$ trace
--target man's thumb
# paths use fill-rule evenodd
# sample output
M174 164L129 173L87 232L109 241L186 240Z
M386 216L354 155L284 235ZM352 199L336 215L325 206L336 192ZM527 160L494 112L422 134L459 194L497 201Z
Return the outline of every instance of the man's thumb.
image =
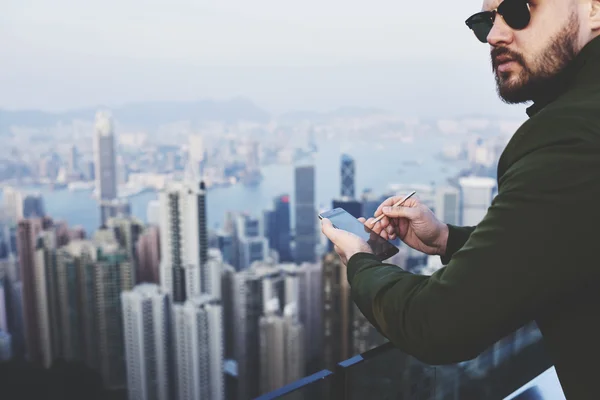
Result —
M381 210L386 216L394 218L406 218L411 219L416 218L418 212L415 208L411 207L395 206L397 207L385 207Z
M337 233L336 230L330 220L326 218L322 218L322 233L324 234L333 242L335 237Z

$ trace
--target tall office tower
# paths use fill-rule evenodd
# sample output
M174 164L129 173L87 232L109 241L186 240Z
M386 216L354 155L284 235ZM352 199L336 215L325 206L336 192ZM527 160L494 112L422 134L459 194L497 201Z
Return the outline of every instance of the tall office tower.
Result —
M160 225L160 200L153 200L148 203L146 213L146 217L147 225L156 226Z
M300 166L295 169L295 250L295 261L299 264L305 262L316 262L316 246L318 241L317 234L317 219L315 203L315 170L314 166Z
M58 294L56 278L56 260L57 238L54 231L49 230L41 233L36 248L34 267L35 269L35 283L38 318L38 332L40 340L41 361L44 368L50 368L55 359L59 357L60 351L60 334L58 321L60 317L58 305Z
M224 400L222 321L222 308L219 301L209 295L204 295L190 298L182 305L177 303L173 307L173 315L175 330L175 354L177 399L182 400L210 399L219 400Z
M129 400L168 400L174 398L173 386L171 339L172 326L170 322L171 306L168 296L160 291L160 287L155 284L141 284L129 291L121 293L127 374L127 385Z
M437 218L447 224L460 225L460 194L459 190L450 186L445 187L440 187L436 188L435 213Z
M273 216L278 236L272 240L275 244L274 248L279 254L279 262L290 262L294 261L294 257L292 255L291 241L292 227L290 220L290 196L285 194L275 198L275 208L273 214Z
M272 298L267 303L265 315L259 319L260 339L260 370L261 382L260 389L261 393L266 393L286 385L304 376L304 333L303 328L298 319L296 307L294 303L286 305L283 316L281 315L279 302L277 298Z
M129 178L129 169L127 164L123 157L119 155L120 156L117 156L116 166L117 180L118 185L123 185L127 183Z
M263 289L261 277L252 269L248 269L235 274L232 281L234 323L235 323L234 339L235 347L234 353L237 364L238 385L237 390L237 400L243 400L254 398L260 395L260 370L259 366L260 360L259 319L263 314Z
M132 261L134 268L134 273L139 268L136 250L136 245L144 229L144 226L142 222L136 218L132 217L118 217L114 218L110 218L107 222L107 227L113 229L120 248L124 249L127 253L128 259Z
M353 311L350 293L350 288L347 279L346 272L346 268L335 253L327 253L323 258L323 282L322 286L323 316L323 351L325 368L329 369L334 368L337 363L352 356L351 352L353 347L352 338Z
M60 333L58 347L60 357L68 361L84 361L90 368L99 369L98 338L96 296L94 265L98 250L94 242L79 240L75 240L56 251L56 270L54 278L57 296L55 309L58 309L58 318L52 320L54 330Z
M28 361L38 365L42 362L38 321L38 314L36 292L35 261L35 254L38 234L42 232L44 223L42 219L27 219L21 220L18 224L18 232L17 243L19 259L21 278L23 285L23 312L25 335L25 347Z
M345 198L350 199L355 199L355 162L353 158L346 154L341 155L341 167L340 171L341 183L340 187L341 189L340 195L343 200Z
M25 196L23 200L23 218L41 218L45 216L45 212L43 199L41 194L33 194Z
M96 114L93 145L95 169L96 187L99 201L113 200L117 198L117 185L114 128L112 118L108 112L99 111ZM101 223L105 224L108 218L105 207L101 207Z
M159 284L160 246L160 234L158 226L152 226L147 228L143 234L139 238L135 247L137 261L136 280L137 283L144 283L142 282Z
M11 336L7 331L0 330L0 362L9 361L12 357L12 343Z
M459 179L459 184L461 188L462 202L462 225L467 226L475 226L482 220L491 204L494 190L496 186L496 182L493 178L477 177L464 177Z
M166 293L172 294L172 298L175 303L183 303L187 296L185 292L186 285L185 278L185 266L195 266L199 268L199 280L198 284L202 293L210 293L210 284L213 280L205 265L208 258L208 240L206 206L206 193L204 183L200 181L197 187L190 182L185 183L174 183L160 194L160 235L161 255L160 278L162 290Z
M217 233L217 246L221 253L224 262L233 266L236 265L237 256L236 255L236 249L237 249L235 241L236 239L233 233L222 230Z
M8 186L3 189L3 205L9 221L15 223L19 220L23 218L23 194L19 191L12 187Z
M68 167L69 173L70 175L74 175L79 172L79 156L77 146L73 145L70 149L68 157Z
M264 235L264 221L259 218L253 218L246 214L241 213L236 215L235 220L234 259L234 267L239 271L249 268L254 262L264 260L268 255L268 240Z
M198 177L202 176L205 158L205 146L203 138L201 135L195 134L197 135L189 135L189 142L188 167L192 168L194 174Z
M376 211L379 206L385 199L383 199L379 196L377 196L373 193L371 189L367 189L363 191L361 196L362 208L362 212L364 217L368 218L374 216Z
M109 389L120 389L126 387L125 354L123 335L122 312L120 297L121 292L131 290L133 286L133 268L125 252L117 250L109 251L105 247L99 250L98 259L93 263L94 269L95 308L96 324L98 331L98 339L99 371L103 379L104 386Z
M109 219L114 218L123 218L131 216L131 205L127 199L113 199L111 200L100 200L101 216L101 226L106 226Z
M305 333L305 342L304 346L306 357L307 369L306 374L310 374L315 372L320 369L320 363L322 356L322 310L323 306L322 299L322 267L321 263L304 263L297 269L298 285L298 312L300 321L304 327Z
M231 265L224 265L224 266L221 272L221 290L222 298L221 302L223 309L224 344L224 359L235 359L235 337L234 333L237 328L237 323L235 317L234 286L236 271Z

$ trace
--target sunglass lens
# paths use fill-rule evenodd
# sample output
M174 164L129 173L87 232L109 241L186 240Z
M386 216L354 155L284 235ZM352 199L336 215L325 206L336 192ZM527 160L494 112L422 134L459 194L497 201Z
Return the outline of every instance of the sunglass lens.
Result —
M492 23L488 21L478 21L471 24L471 28L478 40L482 42L482 43L486 43L487 42L487 38L492 28Z
M499 12L503 17L506 23L512 28L517 30L524 29L529 24L530 20L530 14L528 6L527 1L521 0L505 0L499 8Z

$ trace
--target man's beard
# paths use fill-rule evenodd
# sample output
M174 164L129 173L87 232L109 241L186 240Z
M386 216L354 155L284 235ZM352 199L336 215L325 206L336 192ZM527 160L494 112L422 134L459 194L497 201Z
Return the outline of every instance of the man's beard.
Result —
M505 103L516 104L539 99L554 91L560 74L565 68L577 55L576 44L578 36L579 26L577 16L574 12L563 29L551 39L547 47L537 57L530 57L533 65L528 65L523 56L504 47L494 48L491 53L492 66L496 81L498 94ZM495 58L502 55L506 56L518 63L522 69L518 72L513 71L497 72L498 63Z

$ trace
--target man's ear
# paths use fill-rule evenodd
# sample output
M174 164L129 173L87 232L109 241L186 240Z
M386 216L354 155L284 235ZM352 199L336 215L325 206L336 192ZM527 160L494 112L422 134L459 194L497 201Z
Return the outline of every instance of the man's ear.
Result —
M600 33L600 0L590 0L591 4L590 13L590 27L594 32L599 33Z

